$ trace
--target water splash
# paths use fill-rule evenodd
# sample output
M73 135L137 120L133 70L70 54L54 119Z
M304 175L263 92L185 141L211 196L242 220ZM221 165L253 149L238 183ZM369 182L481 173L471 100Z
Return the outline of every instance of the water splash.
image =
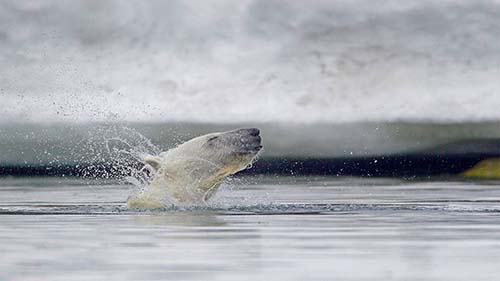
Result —
M166 190L156 191L148 185L156 177L156 169L144 161L146 155L161 156L168 152L168 148L161 148L145 136L135 129L122 125L113 124L88 126L86 131L70 128L59 130L57 134L49 133L50 137L47 141L40 145L46 148L47 153L46 157L50 158L49 154L54 148L48 145L52 139L60 138L61 134L79 136L68 140L67 151L56 153L48 163L55 169L70 165L77 168L77 175L87 179L108 179L117 180L122 184L132 184L135 188L131 195L143 198L148 202L161 201L163 206L174 204L180 206L219 206L231 204L248 204L250 199L243 198L227 200L219 188L217 192L218 196L208 199L216 191L215 187L207 191L202 202L185 204L179 202ZM195 156L191 156L186 159L205 163L218 169L222 168L218 164L206 159ZM191 192L194 198L200 179L191 182L184 187L187 192ZM222 189L229 193L233 186L240 179L228 179L229 185L223 185ZM196 173L197 167L193 167L190 173ZM74 162L65 162L68 158L75 159ZM166 185L166 183L157 182L159 186ZM252 167L250 163L246 168ZM173 136L177 135L172 131ZM251 201L256 203L261 201ZM163 180L159 177L158 181Z
M0 215L45 215L49 214L56 215L72 215L76 214L89 215L118 215L141 214L170 213L203 213L208 214L241 215L327 215L336 214L374 212L401 212L440 213L463 214L469 213L482 214L496 214L500 213L500 208L489 206L475 206L459 205L453 206L442 204L430 204L426 205L418 204L399 203L387 204L332 204L294 203L274 203L268 204L257 203L253 204L236 204L201 206L201 205L186 206L171 204L165 205L165 207L152 210L146 209L129 209L123 205L110 204L104 205L70 205L66 204L62 205L27 205L23 206L13 205L4 205L0 207Z
M110 125L112 126L100 126L89 132L90 137L81 143L86 149L87 153L85 161L91 164L82 167L81 174L85 177L98 178L118 178L138 186L146 185L154 175L154 169L143 161L144 156L149 155L156 155L160 153L160 148L154 144L147 138L135 130L124 126Z

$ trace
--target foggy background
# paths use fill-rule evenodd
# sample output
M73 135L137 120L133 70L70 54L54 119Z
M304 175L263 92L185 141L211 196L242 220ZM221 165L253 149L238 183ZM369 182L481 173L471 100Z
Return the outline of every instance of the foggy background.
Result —
M500 155L500 1L364 1L275 1L269 0L205 1L0 1L0 167L20 167L70 165L109 161L104 144L114 138L129 143L129 149L135 150L149 140L161 150L167 150L197 135L242 127L257 127L261 129L265 151L260 158L287 158L293 164L296 159L313 158L340 159L336 165L341 168L347 164L341 159L364 158L371 168L373 157L404 154L437 155L436 163L444 165L439 157L453 155L456 163L470 163L468 167L481 159ZM388 171L398 168L402 160L396 159ZM416 167L427 167L428 163L416 163ZM318 169L333 166L320 163ZM281 160L275 163L280 169L284 164Z
M500 120L500 39L500 1L271 1L267 0L219 1L100 1L0 1L0 122L61 122L112 121L233 123L237 122L328 123L363 121L457 122Z

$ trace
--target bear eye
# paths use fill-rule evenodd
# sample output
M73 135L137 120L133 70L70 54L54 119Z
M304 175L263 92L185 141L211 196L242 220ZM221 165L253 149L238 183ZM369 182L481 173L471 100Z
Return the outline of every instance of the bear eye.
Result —
M212 141L218 138L218 136L212 136L214 137L210 137L208 140L208 142Z

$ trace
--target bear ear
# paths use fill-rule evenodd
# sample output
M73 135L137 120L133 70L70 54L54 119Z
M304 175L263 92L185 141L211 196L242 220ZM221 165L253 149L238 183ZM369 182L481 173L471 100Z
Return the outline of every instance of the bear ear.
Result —
M161 158L157 156L148 155L144 157L143 161L147 164L148 164L156 171L160 168L161 164Z

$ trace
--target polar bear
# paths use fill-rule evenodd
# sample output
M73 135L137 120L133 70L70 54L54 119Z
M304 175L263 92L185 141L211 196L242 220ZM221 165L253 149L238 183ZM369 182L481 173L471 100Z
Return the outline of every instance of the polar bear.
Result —
M239 171L243 170L251 164L262 149L260 131L256 128L249 128L209 134L197 137L186 142L173 149L161 153L157 156L146 156L143 160L155 170L154 175L149 185L139 192L130 196L127 202L129 208L144 208L149 209L165 207L168 198L172 198L179 204L190 204L205 203L216 191L225 178Z

